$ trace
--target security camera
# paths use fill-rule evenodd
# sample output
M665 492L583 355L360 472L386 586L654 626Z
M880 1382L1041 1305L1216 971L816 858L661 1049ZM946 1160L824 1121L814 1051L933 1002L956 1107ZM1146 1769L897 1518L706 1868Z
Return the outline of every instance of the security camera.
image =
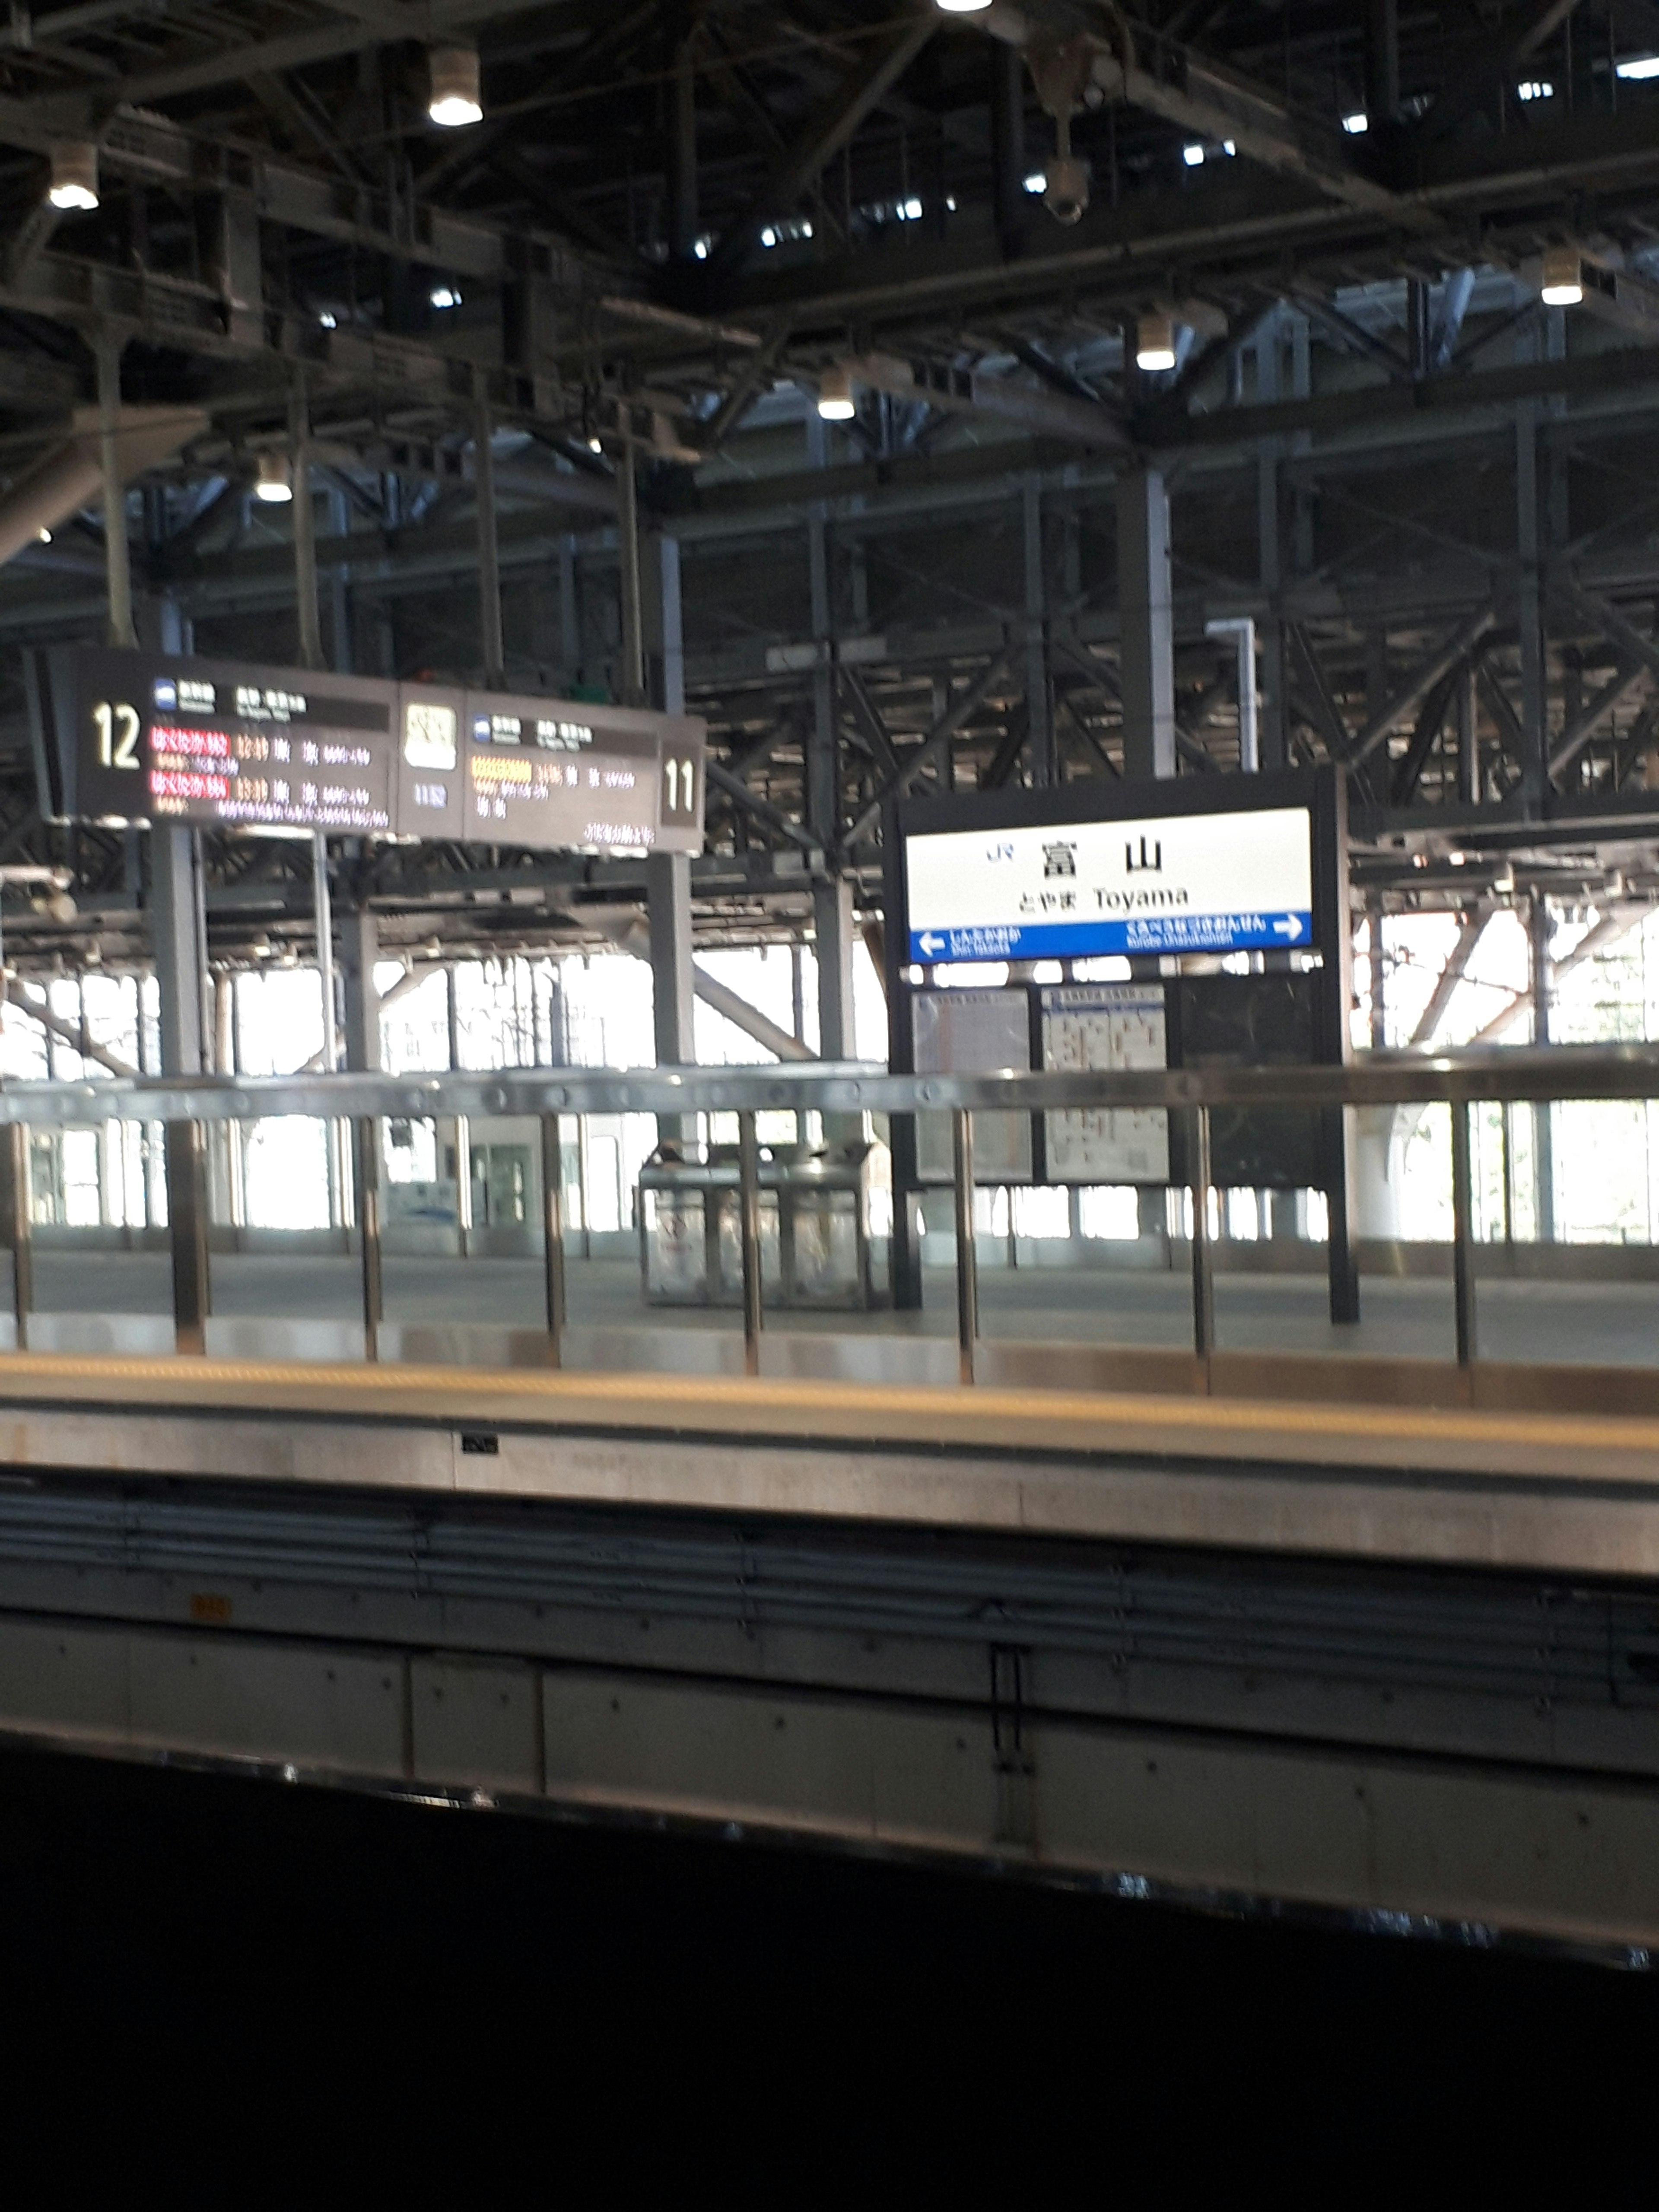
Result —
M1048 163L1044 174L1043 204L1054 218L1066 226L1076 224L1089 204L1089 183L1085 164L1074 155L1057 155Z

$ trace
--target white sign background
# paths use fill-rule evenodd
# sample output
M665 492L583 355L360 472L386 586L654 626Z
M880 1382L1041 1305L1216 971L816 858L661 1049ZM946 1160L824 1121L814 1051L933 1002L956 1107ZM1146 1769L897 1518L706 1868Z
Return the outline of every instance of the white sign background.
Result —
M911 836L906 841L910 959L923 962L1255 949L1309 945L1312 938L1311 816L1305 806Z

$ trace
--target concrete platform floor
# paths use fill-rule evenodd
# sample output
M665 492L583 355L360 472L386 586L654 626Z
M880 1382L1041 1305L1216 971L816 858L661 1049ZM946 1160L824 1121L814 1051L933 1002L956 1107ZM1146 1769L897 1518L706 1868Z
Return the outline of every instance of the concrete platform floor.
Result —
M1367 1277L1358 1327L1334 1328L1327 1317L1322 1277L1227 1274L1216 1280L1217 1338L1221 1350L1301 1352L1341 1351L1381 1357L1450 1359L1454 1312L1449 1283ZM1190 1283L1184 1273L994 1269L980 1276L981 1336L991 1340L1191 1349ZM1508 1362L1659 1366L1659 1284L1495 1280L1479 1286L1478 1309L1480 1356ZM386 1319L395 1322L538 1328L543 1316L541 1267L537 1261L387 1258L385 1267ZM355 1320L361 1314L357 1264L349 1259L227 1255L212 1263L212 1310L220 1316L304 1321ZM170 1310L170 1271L166 1255L36 1253L36 1305L42 1313L166 1315ZM738 1331L735 1310L646 1307L636 1267L629 1261L571 1260L567 1271L572 1326ZM769 1324L794 1333L951 1338L955 1335L954 1276L930 1271L922 1313L768 1313Z

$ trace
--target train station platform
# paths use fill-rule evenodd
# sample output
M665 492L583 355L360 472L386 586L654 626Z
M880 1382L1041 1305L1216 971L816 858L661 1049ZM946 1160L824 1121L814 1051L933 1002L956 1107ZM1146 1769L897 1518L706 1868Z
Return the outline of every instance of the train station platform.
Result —
M1397 1361L1395 1404L1339 1394L1340 1362L1218 1352L1206 1365L1188 1361L1188 1387L1127 1388L1134 1352L1110 1389L501 1367L14 1352L0 1358L0 1734L16 1741L412 1795L424 1801L915 1856L1237 1909L1303 1911L1486 1944L1523 1934L1643 1964L1659 1940L1659 1415L1611 1411L1609 1370L1491 1365L1460 1379L1495 1402L1433 1405ZM1579 1406L1540 1405L1562 1377ZM1289 1387L1318 1371L1325 1399Z
M1180 1267L981 1269L978 1323L990 1376L1081 1383L1187 1374L1192 1340L1191 1281ZM1218 1353L1242 1358L1246 1379L1259 1358L1300 1358L1307 1377L1279 1395L1364 1394L1367 1367L1405 1361L1411 1389L1438 1401L1462 1387L1449 1369L1454 1339L1452 1283L1433 1275L1367 1275L1358 1325L1337 1328L1329 1322L1322 1273L1249 1271L1236 1257L1214 1282ZM1564 1247L1556 1274L1480 1276L1480 1348L1485 1360L1520 1370L1540 1364L1606 1370L1613 1379L1582 1401L1597 1407L1659 1410L1659 1279L1572 1279L1575 1249ZM539 1259L410 1257L386 1255L384 1352L483 1367L540 1363L544 1281ZM214 1256L209 1348L229 1355L349 1359L362 1355L361 1275L351 1256L248 1253ZM734 1309L646 1305L636 1260L568 1258L567 1364L583 1369L717 1373L742 1371L741 1317ZM928 1269L920 1312L768 1311L762 1370L856 1381L948 1382L957 1372L954 1278L948 1269ZM167 1252L46 1249L35 1253L34 1347L67 1352L161 1353L173 1342ZM0 1315L0 1344L10 1340L10 1317Z

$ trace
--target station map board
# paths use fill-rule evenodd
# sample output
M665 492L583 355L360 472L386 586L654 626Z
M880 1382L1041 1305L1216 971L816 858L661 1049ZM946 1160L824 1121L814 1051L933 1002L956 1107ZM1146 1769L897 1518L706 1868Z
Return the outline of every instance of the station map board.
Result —
M1047 1069L1071 1072L1162 1069L1169 1064L1165 999L1162 983L1045 987L1040 994L1042 1066ZM1161 1185L1170 1181L1168 1115L1163 1109L1091 1109L1047 1112L1043 1119L1046 1175L1054 1183L1092 1185Z
M1139 817L907 832L903 838L908 960L920 964L1307 948L1313 943L1313 821L1309 805L1265 806L1246 813L1188 811Z
M697 718L465 689L100 648L40 649L27 657L30 695L43 812L53 819L149 826L160 823L281 835L319 831L392 839L483 842L547 850L701 852L703 842L705 725Z

